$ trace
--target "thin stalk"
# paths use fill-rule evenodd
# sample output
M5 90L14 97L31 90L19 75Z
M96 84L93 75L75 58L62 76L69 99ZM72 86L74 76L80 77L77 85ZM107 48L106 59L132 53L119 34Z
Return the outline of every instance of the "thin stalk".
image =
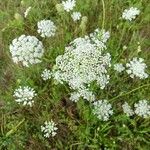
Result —
M130 94L136 91L137 90L138 90L144 87L150 86L150 84L147 84L143 85L132 90L123 94L119 94L119 95L109 100L112 101L119 98Z
M106 9L105 11L105 5L104 0L102 0L103 13L102 25L102 29L104 29L105 23L105 13Z
M8 132L6 133L6 137L7 137L14 133L15 131L16 133L16 131L25 120L26 119L22 119L19 123Z

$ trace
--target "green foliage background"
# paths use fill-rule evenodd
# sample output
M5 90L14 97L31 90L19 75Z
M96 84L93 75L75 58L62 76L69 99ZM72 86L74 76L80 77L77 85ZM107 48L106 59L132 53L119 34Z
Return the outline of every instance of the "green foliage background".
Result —
M69 100L69 89L67 85L56 85L54 81L50 80L45 83L40 76L43 69L52 67L55 63L55 59L58 55L63 54L65 46L76 37L83 36L94 31L97 27L102 28L102 26L111 33L111 37L108 43L108 51L112 56L112 64L119 62L126 63L131 57L140 57L144 58L149 70L150 64L149 57L150 59L150 31L149 27L150 19L150 4L148 0L104 0L105 7L103 9L102 0L77 0L77 5L74 10L80 11L82 15L88 17L88 21L85 30L81 30L80 23L73 23L69 13L63 13L59 14L54 6L62 1L56 0L25 0L22 6L20 0L0 0L1 5L0 16L1 40L0 45L0 149L5 150L81 150L97 150L101 149L120 150L148 150L150 146L150 120L135 116L131 118L125 116L122 112L121 104L126 101L132 106L136 102L142 99L150 100L150 80L131 79L126 73L119 74L110 69L109 73L111 77L110 82L105 90L101 90L97 87L93 87L97 95L97 99L108 99L114 106L115 115L107 122L100 121L91 113L91 109L89 103L82 100L75 104ZM16 65L12 62L9 50L9 45L13 39L22 34L33 35L42 41L45 48L45 52L42 63L26 68L20 65ZM13 92L19 85L28 85L35 88L38 93L34 106L30 108L19 105L14 101ZM55 37L42 39L36 32L37 28L36 23L43 19L51 19L57 26L57 33ZM40 128L44 121L53 119L58 125L58 134L53 138L47 139L43 138ZM121 16L123 10L134 5L141 10L140 15L132 22L122 21ZM18 13L23 16L23 13L29 5L33 8L26 19L23 18L18 20L14 18L14 14ZM141 52L137 52L138 45L141 45ZM127 49L123 50L123 45L127 45Z

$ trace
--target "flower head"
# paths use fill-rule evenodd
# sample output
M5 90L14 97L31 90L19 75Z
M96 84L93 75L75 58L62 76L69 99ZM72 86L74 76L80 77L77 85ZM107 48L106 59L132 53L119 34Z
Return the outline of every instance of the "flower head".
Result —
M131 78L138 77L141 79L144 79L148 77L148 75L149 74L145 73L145 69L148 67L146 65L143 61L145 60L141 58L135 58L137 57L133 58L130 62L126 64L126 67L129 68L125 71L129 74L130 74L130 76Z
M47 80L51 78L52 76L52 72L50 70L46 69L42 72L41 76L42 78L42 79L46 81Z
M28 7L24 13L24 17L26 18L29 13L31 9L31 7Z
M135 115L136 113L139 117L140 116L144 118L148 118L150 115L150 105L149 105L147 100L140 100L139 102L134 105L135 109Z
M78 101L80 97L81 97L86 100L88 101L92 101L91 102L95 100L95 96L92 92L87 89L83 88L79 89L77 90L79 91L71 93L70 100L76 102Z
M19 88L14 91L14 95L12 95L16 98L15 101L19 103L23 103L23 105L29 105L31 107L34 102L33 98L37 95L34 90L34 89L31 88L27 86L22 87L20 86Z
M24 66L28 67L30 63L31 64L34 64L39 63L42 61L40 60L43 55L44 51L42 42L38 40L35 36L29 36L21 35L20 37L13 40L11 45L10 46L10 53L11 51L13 61L18 64L20 62L22 62L23 66Z
M70 98L71 101L76 102L78 101L81 96L78 92L72 92Z
M41 125L41 130L44 134L44 137L49 138L50 136L54 137L57 133L56 130L59 128L57 128L55 123L51 120L52 121L45 121L44 125L42 127Z
M54 36L56 31L56 27L54 23L55 22L53 22L50 20L42 20L37 23L38 28L37 32L41 34L41 37L50 37Z
M118 64L114 64L114 70L118 72L121 72L125 70L125 67L120 63L116 63Z
M87 89L86 86L87 86L94 81L96 81L99 86L103 89L106 85L107 84L109 79L109 75L107 73L107 69L110 65L111 57L109 53L107 53L103 52L104 48L104 47L99 46L93 42L93 40L88 36L83 37L85 38L78 38L71 42L68 47L65 48L65 52L64 55L59 55L56 59L56 68L54 72L54 78L61 83L66 82L67 82L72 89L77 90L83 89Z
M105 121L109 120L109 118L113 113L112 107L111 104L108 103L107 100L99 100L93 103L94 106L93 113L93 114L97 116L98 119Z
M136 16L140 14L140 10L136 9L138 8L132 7L128 9L125 9L122 15L122 17L123 19L131 21L136 18Z
M69 11L73 10L74 6L75 8L76 1L74 0L66 0L68 1L63 1L62 3L65 11L66 10L67 12L71 12Z
M72 18L75 22L79 20L80 20L81 16L81 13L79 12L73 12L71 16Z
M110 34L108 30L107 32L103 29L101 30L97 28L97 30L96 28L94 32L90 34L91 39L96 43L103 42L101 43L106 43L109 38L110 38Z
M124 112L127 116L131 116L135 113L133 111L127 102L125 102L122 106Z

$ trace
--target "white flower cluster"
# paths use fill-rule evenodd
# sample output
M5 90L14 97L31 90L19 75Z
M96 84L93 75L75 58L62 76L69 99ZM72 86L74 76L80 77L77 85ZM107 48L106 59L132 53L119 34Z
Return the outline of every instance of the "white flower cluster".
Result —
M57 128L55 123L51 120L52 121L45 121L44 125L42 127L41 125L41 130L44 134L44 137L49 138L50 136L54 137L57 133L56 130L59 128Z
M135 114L139 116L144 118L148 118L150 115L150 105L149 105L147 100L140 100L139 102L134 104L134 109L135 107L134 111L132 110L130 106L129 106L127 102L125 102L122 106L124 112L127 116L131 116Z
M95 100L95 96L92 92L87 89L83 88L84 89L80 89L76 92L71 93L70 100L76 102L78 101L80 97L81 97L86 100L91 101L91 102Z
M81 13L79 12L73 12L71 16L74 22L78 21L78 19L79 21L81 17Z
M110 34L108 30L107 32L103 29L101 30L97 28L98 29L95 29L94 33L91 33L90 36L93 41L99 46L100 46L102 45L102 47L104 42L105 44L110 37ZM98 44L99 43L101 44Z
M107 100L99 100L93 103L94 106L93 113L93 114L97 116L97 118L104 121L108 121L110 116L114 113L113 112L111 104L108 103Z
M135 114L136 114L141 117L147 118L150 117L150 105L149 105L147 100L140 100L139 102L134 105L135 109Z
M114 70L120 73L121 72L125 70L125 66L124 68L123 64L119 63L115 64L114 65Z
M126 64L126 67L129 68L125 71L129 74L130 74L130 76L131 78L138 77L141 79L143 79L148 78L148 74L144 72L146 71L144 70L148 67L146 65L143 61L145 60L141 58L134 57L130 62Z
M124 112L127 116L131 116L135 113L134 112L131 108L127 102L125 102L122 106Z
M70 12L72 9L73 11L73 7L74 8L76 4L76 0L66 0L68 1L63 1L62 4L64 8L65 11Z
M24 17L26 18L29 13L31 9L31 7L28 7L24 13Z
M107 69L110 65L111 55L108 53L105 54L103 50L106 46L99 46L99 48L96 42L88 36L84 37L86 38L78 38L71 42L69 46L65 48L65 52L64 55L59 55L56 59L56 64L54 72L54 78L61 83L63 83L63 81L67 82L72 89L80 91L83 88L85 92L86 86L90 85L95 80L102 90L106 85L107 84L109 79L109 75L107 73ZM96 36L94 40L98 41L98 38L97 40ZM99 42L100 44L100 42L104 45L104 43L100 41Z
M29 105L31 107L34 102L33 98L37 95L34 90L34 89L31 88L27 86L22 87L20 86L19 88L14 91L14 97L16 98L15 101L19 103L23 103L23 105Z
M41 60L40 60L43 55L44 51L43 45L41 41L40 41L34 36L29 36L21 35L20 37L13 40L11 45L10 46L10 53L11 51L13 61L18 64L20 62L22 62L23 66L24 66L28 67L30 63L31 64L36 64L41 62Z
M51 78L52 76L52 72L50 70L46 69L42 72L41 76L42 78L42 79L46 81L47 80Z
M64 1L63 0L62 5L65 11L69 12L72 11L76 4L76 0L66 0L68 1ZM71 16L71 17L75 23L76 22L79 21L81 18L81 13L76 11L72 13Z
M136 9L138 8L132 7L128 9L125 9L122 15L122 17L123 19L131 21L136 18L136 16L140 14L140 10Z
M51 37L55 35L56 31L56 27L54 23L55 22L53 22L50 20L42 20L37 23L38 28L37 32L42 36L40 37Z

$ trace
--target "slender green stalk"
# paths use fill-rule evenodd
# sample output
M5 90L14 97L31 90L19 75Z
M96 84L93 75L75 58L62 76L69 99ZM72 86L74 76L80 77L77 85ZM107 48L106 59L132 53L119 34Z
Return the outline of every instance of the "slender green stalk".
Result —
M104 29L105 23L105 5L104 0L102 0L103 12L102 27L102 29Z
M144 87L150 86L150 84L147 84L143 85L132 90L128 92L121 94L120 94L117 96L109 100L112 101L119 98L130 94L136 91L137 90L138 90Z
M24 117L19 123L8 132L6 133L6 137L7 137L14 133L15 131L16 133L16 131L19 127L25 120Z

